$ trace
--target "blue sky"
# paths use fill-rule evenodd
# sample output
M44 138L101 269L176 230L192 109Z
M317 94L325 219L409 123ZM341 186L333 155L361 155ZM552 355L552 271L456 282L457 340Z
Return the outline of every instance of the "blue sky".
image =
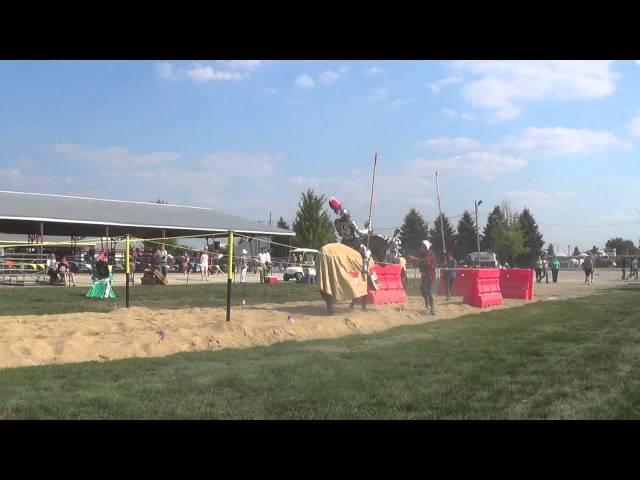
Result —
M301 191L309 189L341 199L361 223L367 215L373 153L380 154L373 227L393 229L414 206L431 222L437 215L434 172L439 171L443 210L452 218L473 207L474 200L483 199L479 217L483 225L490 208L506 199L517 209L529 207L540 225L546 242L565 248L600 246L613 235L640 241L640 206L635 201L640 168L636 158L640 144L640 65L634 61L64 61L0 62L0 189L147 201L162 198L171 203L204 206L255 220L283 216L289 223L295 214Z

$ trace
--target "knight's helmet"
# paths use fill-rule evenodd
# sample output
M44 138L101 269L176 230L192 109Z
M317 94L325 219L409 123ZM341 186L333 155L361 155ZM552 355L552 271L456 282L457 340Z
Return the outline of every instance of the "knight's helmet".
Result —
M329 205L336 215L340 215L342 214L343 206L339 200L338 200L334 197L332 197L329 202Z
M334 197L333 196L329 202L330 207L339 218L334 221L335 227L338 234L343 238L351 238L355 232L352 232L352 225L349 213L347 209L343 206L341 202Z

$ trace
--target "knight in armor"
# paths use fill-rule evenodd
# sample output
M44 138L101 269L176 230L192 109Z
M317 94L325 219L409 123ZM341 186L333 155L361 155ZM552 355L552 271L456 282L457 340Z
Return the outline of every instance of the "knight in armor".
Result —
M363 242L366 238L371 233L369 229L360 229L355 221L351 217L347 209L334 197L329 202L330 207L339 218L335 220L334 224L337 232L341 238L341 243L346 245L360 252L363 258L363 273L368 273L368 264L371 256L371 252Z

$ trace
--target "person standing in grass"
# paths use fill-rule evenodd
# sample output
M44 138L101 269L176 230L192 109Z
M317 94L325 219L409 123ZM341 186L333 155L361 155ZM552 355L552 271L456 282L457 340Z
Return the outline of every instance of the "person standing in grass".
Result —
M584 258L583 267L585 274L585 280L584 284L591 285L593 282L593 270L594 268L593 261L590 255Z
M556 256L555 255L552 264L552 275L553 283L557 283L560 266L560 262Z
M183 276L185 276L188 278L190 271L190 260L189 256L187 252L186 251L183 255L182 260L182 270Z
M452 286L455 280L456 276L456 272L457 262L453 256L451 252L449 252L447 258L446 266L445 279L446 299L449 300L452 293Z
M435 255L431 247L431 243L427 240L422 240L421 257L416 257L410 256L409 258L418 262L421 273L421 291L425 304L425 309L430 308L430 314L435 316L435 304L432 289L436 274L436 260Z
M209 278L209 256L206 250L203 250L203 251L200 256L201 278L202 282L206 279L208 282Z
M246 283L246 276L248 268L247 259L246 255L248 253L246 249L243 249L242 252L240 259L240 269L241 273L240 278L240 283Z
M536 274L536 280L539 284L540 283L542 276L543 264L541 256L538 256L538 258L535 263L534 266Z

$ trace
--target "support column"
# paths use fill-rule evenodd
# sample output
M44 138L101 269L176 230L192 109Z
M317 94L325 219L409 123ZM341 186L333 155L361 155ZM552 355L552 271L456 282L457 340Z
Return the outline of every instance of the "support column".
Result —
M228 266L227 294L227 300L226 321L229 322L231 318L230 316L231 312L231 290L232 286L233 258L233 231L229 231L228 234L228 259L229 257Z

